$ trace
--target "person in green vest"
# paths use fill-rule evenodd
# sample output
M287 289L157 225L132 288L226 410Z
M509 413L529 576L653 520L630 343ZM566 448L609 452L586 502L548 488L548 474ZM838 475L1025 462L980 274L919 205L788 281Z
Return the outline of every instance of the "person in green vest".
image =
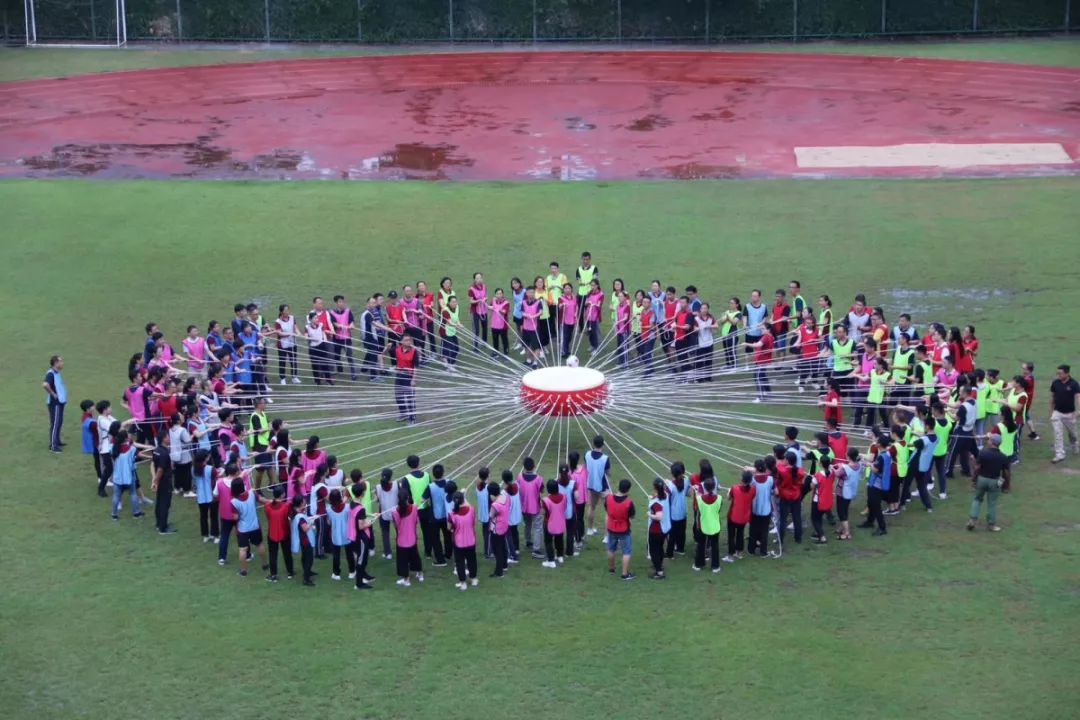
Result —
M419 509L418 518L422 535L425 556L431 559L434 545L434 534L436 530L432 510L424 498L424 494L431 482L431 477L428 472L420 469L420 458L416 455L409 455L406 459L406 464L409 469L408 473L404 476L403 481L411 496L413 505ZM446 566L446 562L440 551L434 559L435 566Z
M273 457L270 451L271 426L265 414L266 404L266 397L257 397L254 402L254 407L248 419L248 446L253 456L254 470L254 483L256 491L261 487L263 478L271 474Z
M855 341L848 337L846 326L836 325L833 329L833 334L829 343L822 351L821 357L831 357L832 367L832 377L840 383L842 400L850 400L851 394L850 389L855 379L854 375Z
M581 265L575 270L575 277L577 281L578 307L578 326L584 328L585 323L584 320L585 300L586 296L590 293L593 280L599 280L599 272L597 267L592 264L591 253L587 251L582 253L581 258Z
M726 369L735 369L737 361L737 350L738 330L743 320L743 309L741 301L737 296L729 299L729 306L720 317L720 334L722 338L724 365Z
M891 366L892 378L892 390L890 394L895 404L904 404L911 399L911 385L915 352L911 346L907 335L900 334L897 346L894 351Z
M1017 436L1019 432L1019 425L1016 423L1014 414L1009 406L1003 406L1001 409L1000 420L991 432L997 434L1001 437L1001 441L999 445L1000 450L1009 458L1011 464L1018 464L1017 449Z
M563 287L568 281L566 275L562 273L558 262L552 261L549 266L549 273L545 279L545 286L547 290L545 298L548 308L549 337L553 339L558 337L559 321L559 300Z
M947 498L947 474L946 461L950 447L950 437L954 424L952 420L947 416L945 406L936 402L931 405L932 421L937 439L933 454L933 465L938 481L938 497L943 500Z
M986 381L988 388L986 403L986 418L985 427L989 429L996 427L1000 419L1002 405L1004 401L1004 381L1000 376L1000 371L995 368L988 368L986 371Z
M791 280L789 283L789 293L791 297L789 314L790 320L790 329L795 330L801 325L804 311L807 307L805 300L801 294L801 283L797 280Z
M695 496L694 502L695 510L695 523L694 534L697 539L693 569L698 572L704 568L706 551L708 547L712 572L719 574L721 557L719 541L721 528L721 516L722 498L716 491L716 482L714 478L709 478L703 481L701 494Z
M935 390L935 383L932 364L927 348L920 344L915 350L915 357L916 361L912 376L913 381L912 395L921 397L921 402L928 407L934 402Z

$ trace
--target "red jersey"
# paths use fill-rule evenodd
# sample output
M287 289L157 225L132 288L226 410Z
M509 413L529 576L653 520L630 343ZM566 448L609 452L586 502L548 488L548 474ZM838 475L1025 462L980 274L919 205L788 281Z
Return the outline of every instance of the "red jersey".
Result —
M651 309L646 309L640 314L641 328L641 337L644 341L650 339L653 320L653 314Z
M395 348L395 356L398 369L414 371L416 367L416 352L415 348L406 349L400 345Z
M760 347L754 349L753 363L758 364L766 364L771 362L773 358L773 350L775 346L775 341L773 337L770 333L766 332L761 337L760 342Z
M841 432L828 433L828 443L834 459L833 463L839 463L845 461L847 457L848 445L848 439L846 435Z
M800 355L803 360L808 360L816 358L820 352L820 333L816 329L811 329L804 325L799 326L800 348Z
M959 372L969 374L974 372L974 354L979 350L979 340L972 338L963 342L963 357L956 363L955 367Z
M779 478L778 493L781 500L796 501L801 499L802 489L803 471L796 467L784 464L777 467L777 474Z
M392 332L399 334L403 333L404 329L405 308L399 303L386 305L387 324Z
M753 485L743 485L741 484L732 488L730 493L731 501L729 512L729 518L732 523L739 525L749 523L751 514L753 500L756 495L756 490Z
M426 321L425 324L430 327L433 323L433 311L434 295L429 293L420 297L423 309L423 315Z
M1034 400L1036 386L1036 382L1034 376L1022 376L1022 385L1024 390L1028 396L1026 403L1028 407Z
M819 472L814 476L817 483L817 487L813 496L813 501L816 508L822 512L826 512L832 509L834 505L834 481L832 475Z
M684 339L688 333L691 320L691 313L687 311L677 313L675 318L674 329L676 342L677 341Z
M163 418L167 421L177 412L178 406L178 395L172 395L161 398L158 402L158 412L161 418Z
M630 531L630 511L632 504L628 497L624 496L618 496L609 494L605 499L605 503L607 514L607 529L609 533L622 534L626 533Z
M263 506L268 522L268 539L273 542L281 542L285 540L289 537L289 519L290 509L288 504L284 502L274 501Z
M322 328L327 338L333 337L335 330L329 311L325 310L316 314L316 321Z
M677 305L677 301L668 301L664 300L664 328L666 331L670 331L676 315Z
M788 332L788 320L790 313L790 306L784 302L777 301L772 307L771 317L772 321L772 326L775 334L782 334Z

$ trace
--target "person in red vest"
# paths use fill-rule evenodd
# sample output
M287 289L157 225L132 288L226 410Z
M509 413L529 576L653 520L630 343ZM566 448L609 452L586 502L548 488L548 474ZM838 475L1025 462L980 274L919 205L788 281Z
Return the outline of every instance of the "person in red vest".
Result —
M416 379L415 374L419 358L411 335L403 335L393 352L396 366L395 377L395 397L399 414L398 421L406 421L410 425L416 425L416 395L415 391Z
M621 579L629 581L637 577L629 570L632 550L631 522L635 515L635 508L628 495L631 488L631 480L624 479L619 482L616 492L607 496L605 500L607 515L607 538L608 572L614 575L616 553L621 551Z
M822 520L827 515L833 510L835 493L831 451L825 447L821 452L821 462L820 467L811 480L812 501L811 508L811 519L813 530L813 536L815 544L827 544L827 539Z

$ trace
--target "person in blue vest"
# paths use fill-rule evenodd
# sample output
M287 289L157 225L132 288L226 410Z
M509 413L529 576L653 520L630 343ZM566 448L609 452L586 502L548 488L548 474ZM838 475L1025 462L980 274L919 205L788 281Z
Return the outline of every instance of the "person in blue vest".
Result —
M882 508L883 499L890 489L892 480L892 458L889 452L890 439L883 435L878 438L879 451L871 466L869 480L867 486L867 499L869 512L866 521L858 526L862 528L870 528L877 524L877 529L873 532L873 536L882 536L887 534L886 524Z
M593 449L586 454L587 486L589 498L588 517L587 516L588 529L585 535L592 536L598 533L595 527L595 514L596 506L610 491L608 479L611 466L609 457L603 452L604 444L604 438L598 434L593 440Z
M58 355L50 357L50 366L44 377L43 386L46 393L46 400L49 422L49 450L54 453L60 453L64 444L61 439L61 433L67 397L67 392L62 375L62 371L64 364L63 358Z

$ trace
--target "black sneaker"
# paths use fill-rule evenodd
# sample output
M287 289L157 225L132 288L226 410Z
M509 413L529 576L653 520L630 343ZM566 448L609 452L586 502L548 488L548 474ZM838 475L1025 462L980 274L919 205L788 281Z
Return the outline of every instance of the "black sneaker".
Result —
M309 579L310 580L304 580L302 584L305 586L314 587L315 583Z
M238 575L242 577L246 577L248 574L247 570L242 569L238 571Z
M266 581L272 583L277 583L279 578L275 575L270 575L266 577Z
M494 572L489 575L490 578L495 578L500 579L504 577L504 574L498 573L494 573Z
M159 535L169 535L174 534L178 531L173 527L169 526L164 529L159 530Z
M133 518L140 518L144 517L145 514L141 512L139 513L133 514Z
M373 589L373 586L365 583L361 583L354 586L355 590L364 590Z
M636 575L632 573L627 573L629 574L621 575L621 579L625 581L635 580L636 576Z
M886 530L877 529L879 530L875 530L872 534L874 536L883 536L887 534Z
M111 515L111 519L114 521L119 521L119 516L117 515Z
M108 496L104 490L98 490L98 496L103 498Z

